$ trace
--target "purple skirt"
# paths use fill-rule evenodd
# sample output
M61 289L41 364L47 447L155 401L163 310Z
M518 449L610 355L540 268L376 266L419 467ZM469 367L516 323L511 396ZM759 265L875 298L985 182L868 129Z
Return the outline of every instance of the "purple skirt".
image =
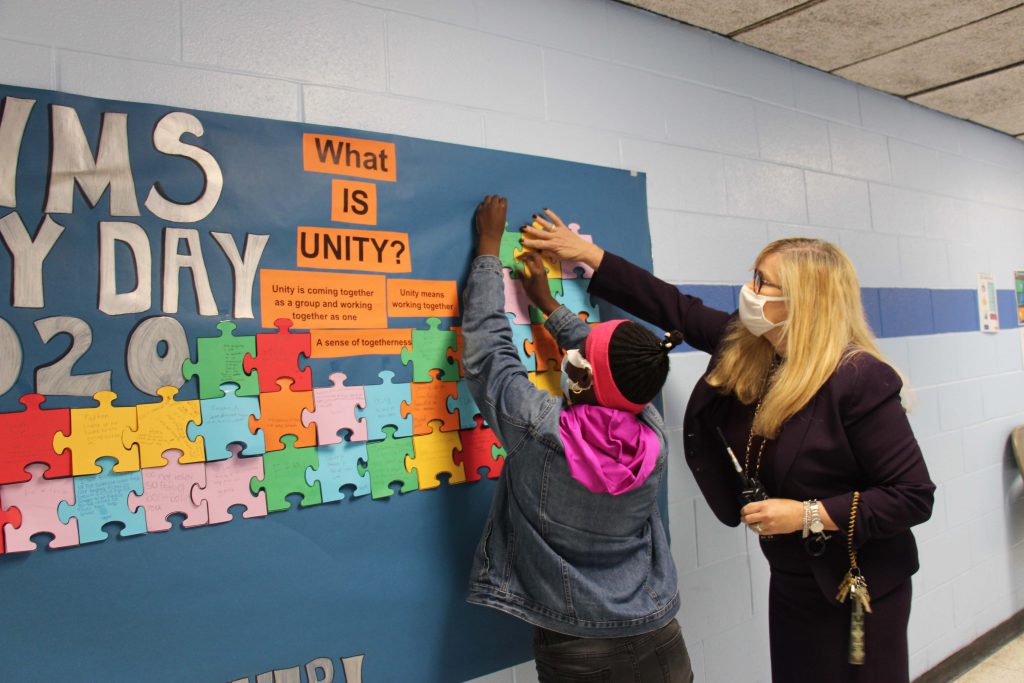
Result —
M805 683L809 681L826 681L830 683L909 683L907 631L910 611L912 587L910 578L885 595L871 598L872 614L865 614L865 662L861 665L848 664L851 605L849 601L842 605L835 605L826 598L812 575L799 575L773 571L770 582L769 605L770 646L773 683Z

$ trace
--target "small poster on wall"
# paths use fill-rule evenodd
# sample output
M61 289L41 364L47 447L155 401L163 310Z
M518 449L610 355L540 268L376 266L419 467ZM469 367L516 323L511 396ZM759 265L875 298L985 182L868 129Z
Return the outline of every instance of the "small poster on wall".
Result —
M1018 270L1014 272L1015 290L1015 300L1019 326L1024 326L1024 270Z
M979 272L977 290L980 326L981 332L992 333L999 331L997 295L994 280L991 274Z

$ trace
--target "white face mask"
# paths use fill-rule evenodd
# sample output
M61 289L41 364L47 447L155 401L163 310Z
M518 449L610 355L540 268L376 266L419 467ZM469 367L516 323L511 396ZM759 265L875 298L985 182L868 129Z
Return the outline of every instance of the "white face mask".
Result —
M569 379L566 370L568 363L577 368L586 370L592 373L592 367L588 360L581 355L578 349L571 349L566 351L565 356L562 361L561 366L560 386L563 394L570 403L572 403L572 397L592 387L592 383L587 386L581 386L577 383Z
M739 316L742 323L751 334L757 337L761 337L767 332L780 326L785 322L784 320L774 323L765 318L763 309L765 304L772 301L785 301L788 297L780 296L770 296L757 294L747 285L743 285L740 290L739 303Z

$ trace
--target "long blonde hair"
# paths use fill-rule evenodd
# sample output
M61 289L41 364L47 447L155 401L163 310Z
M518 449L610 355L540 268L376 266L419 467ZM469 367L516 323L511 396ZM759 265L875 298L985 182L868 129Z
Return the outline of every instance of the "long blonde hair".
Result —
M782 327L781 344L785 345L785 360L771 378L765 394L765 383L775 356L772 344L766 339L751 335L737 318L730 324L719 360L707 379L710 385L720 388L723 393L733 393L742 403L751 404L763 397L753 425L754 433L770 438L776 438L784 422L806 406L843 360L855 354L865 353L887 363L865 318L858 278L850 260L837 246L822 240L803 238L788 238L775 241L765 247L754 262L756 269L769 254L778 254L780 284L787 299L788 316Z

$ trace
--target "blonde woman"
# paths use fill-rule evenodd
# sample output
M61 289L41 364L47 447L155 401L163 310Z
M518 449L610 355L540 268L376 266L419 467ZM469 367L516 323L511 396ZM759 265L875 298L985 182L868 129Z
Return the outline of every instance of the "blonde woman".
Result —
M772 678L775 683L815 681L844 682L902 682L909 681L907 639L912 575L918 568L917 548L910 528L930 518L935 490L900 400L902 381L878 349L864 316L855 269L842 251L826 241L798 238L773 241L756 257L752 280L742 287L736 314L715 310L625 260L577 237L548 209L524 230L524 245L566 260L580 260L595 269L589 292L664 329L679 329L690 345L712 355L707 371L694 388L684 416L685 457L710 507L723 523L733 526L743 523L760 536L761 548L770 566L769 619Z

